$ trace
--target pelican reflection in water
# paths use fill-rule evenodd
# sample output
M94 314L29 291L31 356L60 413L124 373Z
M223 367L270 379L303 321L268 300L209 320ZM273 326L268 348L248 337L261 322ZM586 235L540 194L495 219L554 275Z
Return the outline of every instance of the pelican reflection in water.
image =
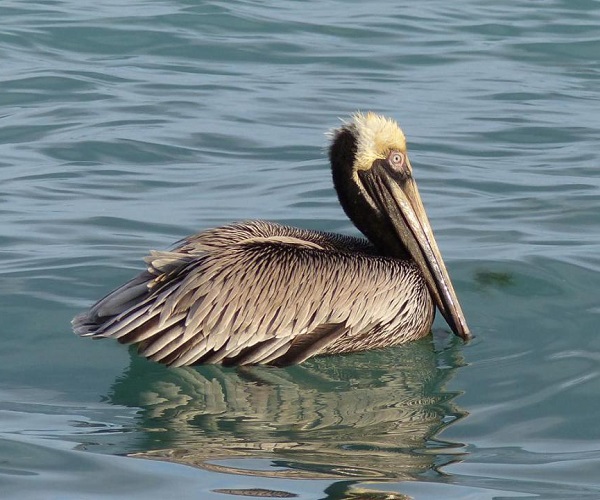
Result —
M73 320L75 332L83 336L116 338L121 344L137 344L142 356L173 366L213 363L228 365L261 364L286 365L299 363L315 355L343 353L393 346L425 336L431 329L436 305L454 333L466 340L471 336L425 212L408 159L404 134L394 120L372 113L356 114L333 133L329 152L334 186L344 211L368 240L289 227L263 221L248 221L208 230L185 239L171 251L154 251L145 259L148 269L101 300Z
M446 388L457 369L465 363L455 339L440 335L410 343L402 348L365 352L352 356L316 357L301 365L277 371L263 367L240 367L234 370L215 365L169 370L160 365L147 363L133 354L127 371L116 379L106 398L113 404L134 408L137 413L130 432L109 434L103 443L88 445L114 453L115 447L138 457L166 460L224 473L283 478L366 480L408 480L422 478L424 473L464 459L466 451L464 444L439 439L440 432L453 422L467 415L455 402L456 393ZM91 436L95 444L100 438Z

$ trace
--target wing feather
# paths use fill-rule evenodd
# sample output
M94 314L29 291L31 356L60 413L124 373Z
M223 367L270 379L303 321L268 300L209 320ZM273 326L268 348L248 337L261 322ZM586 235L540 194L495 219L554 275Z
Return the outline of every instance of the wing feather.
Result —
M189 238L172 251L153 252L145 259L149 269L108 295L74 321L75 330L82 335L117 338L120 342L137 344L141 354L154 360L176 366L200 363L248 364L261 363L286 364L299 362L321 352L344 352L352 349L352 337L383 329L388 333L401 328L408 321L404 312L407 308L406 287L423 280L415 267L404 261L374 256L368 244L361 240L295 229L262 222L254 222L223 227ZM382 343L375 338L367 342ZM425 290L425 300L431 301Z

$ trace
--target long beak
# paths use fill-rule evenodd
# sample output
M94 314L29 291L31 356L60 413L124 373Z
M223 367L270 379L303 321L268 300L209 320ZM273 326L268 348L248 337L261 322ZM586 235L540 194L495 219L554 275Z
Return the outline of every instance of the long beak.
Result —
M412 176L404 178L399 182L383 167L384 174L379 177L381 181L379 185L380 195L379 202L384 204L383 208L398 236L417 264L425 277L428 287L438 308L454 333L465 340L471 339L471 335L463 313L435 239L415 182Z

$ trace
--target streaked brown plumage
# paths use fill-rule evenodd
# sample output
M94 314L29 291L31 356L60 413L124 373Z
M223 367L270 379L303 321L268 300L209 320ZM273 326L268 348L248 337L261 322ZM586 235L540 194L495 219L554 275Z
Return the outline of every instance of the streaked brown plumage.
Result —
M280 365L299 363L314 355L351 352L400 344L427 335L432 324L436 304L456 334L466 339L470 335L434 239L411 173L403 133L394 121L371 113L357 114L333 134L330 156L334 183L342 205L349 217L370 240L299 229L262 221L249 221L209 230L187 238L171 251L154 251L145 259L149 268L72 320L75 331L84 336L115 338L125 344L138 344L139 352L152 360L176 366L204 363L243 364L266 363Z

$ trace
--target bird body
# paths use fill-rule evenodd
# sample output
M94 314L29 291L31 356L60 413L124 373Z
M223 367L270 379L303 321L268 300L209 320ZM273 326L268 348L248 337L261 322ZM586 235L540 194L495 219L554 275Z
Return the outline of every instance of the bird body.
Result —
M120 343L137 344L141 355L175 367L202 363L287 365L301 362L314 355L345 353L400 344L428 334L437 304L455 332L467 339L469 333L414 185L402 132L393 121L373 114L356 114L352 122L335 131L330 152L334 183L345 211L369 240L290 227L264 221L248 221L211 229L185 239L170 251L154 251L146 258L147 270L111 293L73 320L74 331L83 336L116 338ZM402 168L387 177L377 171L394 164ZM396 185L406 190L408 199Z

